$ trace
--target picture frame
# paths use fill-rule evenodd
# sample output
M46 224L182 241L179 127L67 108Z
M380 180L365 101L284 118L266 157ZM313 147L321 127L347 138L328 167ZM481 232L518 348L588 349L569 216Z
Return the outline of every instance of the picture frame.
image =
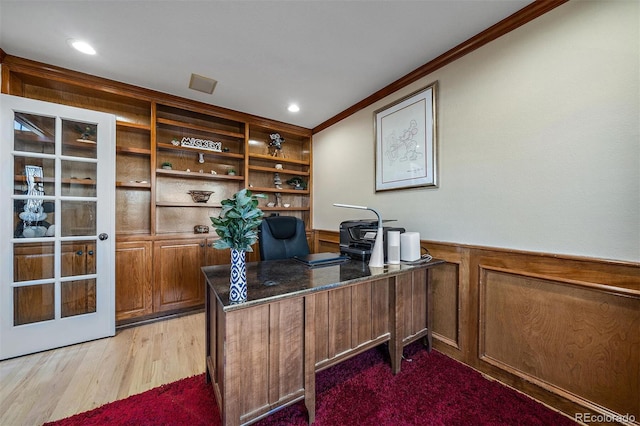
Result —
M438 183L437 156L437 90L438 82L436 81L374 112L375 156L375 192L423 187L437 187Z

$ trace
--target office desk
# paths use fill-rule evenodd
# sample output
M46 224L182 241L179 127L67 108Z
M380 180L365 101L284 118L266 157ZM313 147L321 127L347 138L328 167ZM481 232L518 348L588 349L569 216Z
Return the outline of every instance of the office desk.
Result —
M403 346L423 337L431 349L432 314L429 269L445 262L438 259L416 266L398 265L371 269L365 262L353 261L338 265L310 268L294 260L276 260L247 263L248 301L240 304L229 304L230 265L202 267L206 280L206 378L212 383L224 425L244 424L261 418L282 407L304 399L311 424L315 416L315 373L382 343L388 342L392 372L400 372Z

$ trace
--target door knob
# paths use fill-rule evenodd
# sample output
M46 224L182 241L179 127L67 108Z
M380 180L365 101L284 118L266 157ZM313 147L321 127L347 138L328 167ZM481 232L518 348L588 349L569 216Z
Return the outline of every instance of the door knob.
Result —
M104 233L100 233L102 234L99 234L98 238L102 241L106 240L107 238L108 240L108 234Z

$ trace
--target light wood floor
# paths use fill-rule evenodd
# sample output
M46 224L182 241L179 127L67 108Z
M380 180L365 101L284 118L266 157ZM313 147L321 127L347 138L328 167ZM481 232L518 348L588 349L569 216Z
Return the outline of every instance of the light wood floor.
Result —
M204 330L205 324L204 312L122 330L113 337L21 357L0 362L0 426L32 426L64 418L155 387L204 372L205 366Z

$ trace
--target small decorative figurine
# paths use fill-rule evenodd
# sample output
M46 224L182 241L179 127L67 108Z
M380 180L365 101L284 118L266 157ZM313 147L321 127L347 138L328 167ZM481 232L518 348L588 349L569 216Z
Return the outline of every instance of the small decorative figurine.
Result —
M277 192L279 193L275 193L276 199L275 207L281 207L282 205L282 198L281 193Z
M274 184L276 189L282 189L282 181L279 175L280 174L276 172L275 174L274 172Z
M78 141L87 142L94 142L94 141L90 139L96 134L96 128L88 125L84 127L84 128L76 124L75 128L80 134Z
M281 137L279 133L275 133L270 135L270 139L269 146L271 149L270 155L274 157L281 156L279 157L285 158L282 145L285 141L285 139Z

